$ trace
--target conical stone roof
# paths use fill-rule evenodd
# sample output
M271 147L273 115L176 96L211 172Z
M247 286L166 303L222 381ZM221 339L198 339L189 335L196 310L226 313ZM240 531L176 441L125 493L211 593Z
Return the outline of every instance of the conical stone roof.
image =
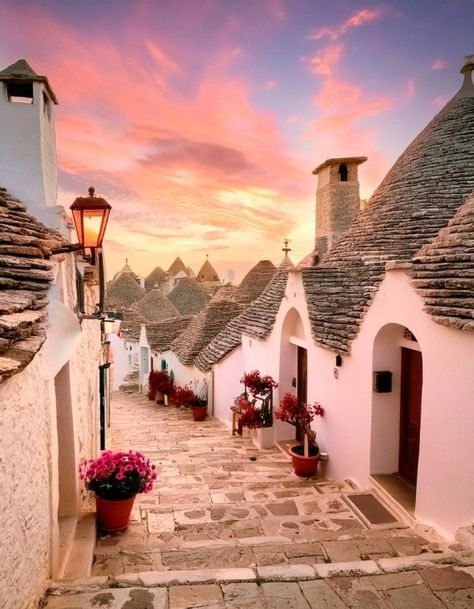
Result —
M193 319L193 316L182 316L177 318L166 320L161 322L147 323L146 326L147 339L151 348L161 353L170 349L173 341L186 329Z
M356 337L365 314L385 274L386 261L409 261L418 250L436 236L454 215L474 187L474 90L465 85L459 94L455 96L414 140L396 162L352 225L340 238L319 266L302 270L313 334L318 344L339 352L349 352L352 340Z
M288 270L282 269L276 272L259 297L246 307L243 312L230 321L199 353L194 363L202 371L209 371L214 364L218 362L236 348L241 345L243 333L258 338L263 338L269 335L273 327L285 292L288 276Z
M155 286L160 285L165 282L166 278L164 270L160 266L156 266L145 279L145 288L147 291L152 290Z
M172 343L171 348L176 354L183 365L191 365L196 357L202 349L208 345L217 334L225 327L227 323L241 312L242 307L235 302L231 301L210 302L200 313L196 315L184 332Z
M414 258L412 270L413 283L425 301L424 310L433 316L434 321L442 325L467 330L474 330L474 193L460 208L447 227L442 229L435 239L421 249Z
M262 260L255 265L246 275L238 287L236 294L236 300L243 304L248 304L257 298L263 291L276 272L276 268L270 260Z
M179 317L180 314L176 307L164 296L159 288L155 288L149 292L139 301L134 306L135 310L146 319L153 322L158 322L173 318Z
M220 282L219 276L207 258L197 274L196 279L201 282Z
M208 303L211 297L208 294L199 284L194 278L182 278L167 296L169 300L177 309L182 315L190 315L195 314L202 310Z
M177 275L179 272L183 272L187 277L188 273L187 268L179 256L178 255L171 265L168 270L167 273L173 276Z
M144 297L145 291L138 283L131 273L123 273L114 281L108 287L106 295L106 305L108 309L125 310L129 308Z

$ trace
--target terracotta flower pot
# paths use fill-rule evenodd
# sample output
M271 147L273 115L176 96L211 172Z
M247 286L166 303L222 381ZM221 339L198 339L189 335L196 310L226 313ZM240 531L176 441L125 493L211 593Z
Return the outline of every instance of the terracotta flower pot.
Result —
M131 512L135 498L135 496L128 499L118 500L109 500L96 496L96 511L98 524L102 530L109 532L118 532L126 529L129 523Z
M196 407L192 407L192 409L193 417L194 421L204 421L207 415L207 406L194 406Z
M291 458L292 456L292 462L296 475L303 477L310 477L315 475L317 471L319 456L319 448L314 446L310 446L310 456L306 457L304 455L304 447L301 445L295 445L290 448Z

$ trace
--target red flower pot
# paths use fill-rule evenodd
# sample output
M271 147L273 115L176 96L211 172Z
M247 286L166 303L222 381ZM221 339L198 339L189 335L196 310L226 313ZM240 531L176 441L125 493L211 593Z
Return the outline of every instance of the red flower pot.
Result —
M103 531L114 532L125 530L128 526L131 512L135 498L135 496L128 499L118 500L109 500L96 496L96 508L98 524Z
M295 445L290 448L292 462L296 475L303 477L310 477L315 475L318 467L319 452L319 448L315 447L310 447L310 456L306 457L304 455L304 447L301 445Z
M198 407L192 407L192 409L193 417L194 421L204 421L207 415L207 406L200 406Z

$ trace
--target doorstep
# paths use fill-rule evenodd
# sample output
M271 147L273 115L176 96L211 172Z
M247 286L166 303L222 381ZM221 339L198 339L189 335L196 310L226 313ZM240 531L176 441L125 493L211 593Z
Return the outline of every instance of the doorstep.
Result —
M395 475L373 475L368 478L375 489L391 509L395 513L403 520L412 526L418 523L415 517L415 492L410 489L404 482Z
M90 576L91 572L96 540L96 516L95 512L85 512L81 517L77 523L76 531L69 554L61 579L77 579Z

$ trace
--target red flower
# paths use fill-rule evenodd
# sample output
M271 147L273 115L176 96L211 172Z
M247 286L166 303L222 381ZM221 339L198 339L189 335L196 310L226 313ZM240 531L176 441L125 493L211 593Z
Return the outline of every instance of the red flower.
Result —
M263 427L264 423L261 410L252 405L248 405L250 406L244 411L240 417L240 425L243 427L247 427L250 429L255 429Z
M299 403L297 398L295 395L288 392L283 397L278 408L275 413L277 419L288 423L295 426L300 426L306 434L312 435L311 428L311 423L316 416L324 416L324 409L317 401L313 404L307 404Z

